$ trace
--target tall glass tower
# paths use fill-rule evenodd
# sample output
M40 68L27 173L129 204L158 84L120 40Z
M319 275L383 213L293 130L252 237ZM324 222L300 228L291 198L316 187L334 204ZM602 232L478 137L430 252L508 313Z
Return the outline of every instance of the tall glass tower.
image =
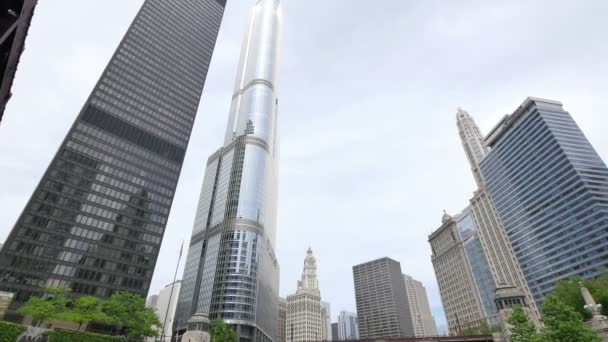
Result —
M225 0L146 0L101 76L9 236L0 254L0 290L16 292L15 307L39 291L42 285L70 287L76 295L110 296L113 292L121 290L147 295L191 132L225 6Z
M608 168L568 112L563 109L560 102L529 97L513 114L505 117L487 137L486 141L491 151L480 164L481 172L524 275L537 303L553 289L557 281L574 276L587 278L601 275L608 266Z
M277 329L279 268L275 255L275 234L278 158L278 65L281 28L281 6L279 0L259 0L253 9L244 39L224 144L221 148L208 159L183 277L183 284L179 299L174 329L183 330L191 316L197 313L207 314L211 320L222 319L236 327L240 341L266 341L275 339Z

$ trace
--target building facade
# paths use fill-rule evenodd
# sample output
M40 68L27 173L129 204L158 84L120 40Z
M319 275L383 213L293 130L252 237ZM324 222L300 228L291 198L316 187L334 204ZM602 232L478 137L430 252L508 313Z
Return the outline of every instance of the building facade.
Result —
M25 47L25 41L34 12L38 0L5 0L0 3L0 120L1 122L7 103L12 96L11 89L21 55Z
M485 181L481 172L480 163L488 154L490 150L486 144L479 128L470 114L459 108L457 115L457 125L462 144L478 187L470 201L470 211L473 217L478 239L482 247L495 284L494 288L499 287L517 287L527 299L528 305L533 315L532 319L537 321L540 317L540 313L533 298L520 266L516 259L514 251L491 198L488 194ZM488 312L487 300L484 300L484 306Z
M347 340L359 340L359 333L358 322L356 313L349 312L345 311L341 311L338 317L338 340L344 341Z
M458 230L463 246L467 262L471 270L476 289L478 294L484 311L484 315L487 319L490 326L497 324L496 318L497 310L494 302L495 298L496 285L480 240L478 231L470 206L461 213L455 217Z
M276 342L286 342L286 327L287 303L286 299L280 297L279 300L279 307L278 322L277 335Z
M234 326L240 341L263 341L276 339L278 307L279 266L275 254L277 178L279 156L278 71L282 15L280 0L261 0L256 2L244 37L224 145L208 159L184 272L182 290L178 304L176 331L186 329L185 322L196 313L208 314L210 320L221 319Z
M16 293L14 307L19 306L33 294L38 294L42 285L68 287L77 295L92 295L104 298L117 291L128 291L145 297L148 291L174 195L224 9L225 1L213 0L190 1L176 0L169 4L162 0L146 0L75 121L10 234L0 255L0 289Z
M331 307L330 303L326 302L321 303L322 307L322 311L325 319L325 325L323 329L323 340L326 341L331 341L332 339L331 322Z
M422 283L412 278L411 276L404 274L404 279L409 302L411 315L414 327L415 337L420 337L437 336L437 330L434 318L433 318L426 290Z
M316 260L311 249L309 247L305 260L301 280L299 280L296 293L287 297L287 314L286 323L287 338L289 342L323 341L323 332L326 328L326 317L321 302L321 296L317 274L317 267Z
M360 339L387 337L415 337L412 319L410 315L409 303L401 269L400 263L387 257L357 265L353 267L353 272L359 330Z
M458 231L457 221L446 213L442 220L442 226L429 236L429 241L432 251L432 261L439 288L441 298L447 318L449 335L458 335L466 328L478 327L487 322L484 310L465 251L463 242Z
M331 325L332 337L332 341L338 341L339 339L339 334L338 323L332 323Z
M181 287L181 280L179 280L174 283L167 285L156 295L149 297L147 306L154 309L162 325L161 330L161 341L168 340L166 341L171 341L172 333L172 328L174 321L177 304L177 300ZM154 341L156 338L150 338L149 341Z
M545 295L551 291L557 281L575 276L586 278L599 276L608 266L608 169L576 123L560 102L529 97L513 114L505 117L491 132L485 140L491 151L481 163L481 172L490 195L536 302L540 303Z

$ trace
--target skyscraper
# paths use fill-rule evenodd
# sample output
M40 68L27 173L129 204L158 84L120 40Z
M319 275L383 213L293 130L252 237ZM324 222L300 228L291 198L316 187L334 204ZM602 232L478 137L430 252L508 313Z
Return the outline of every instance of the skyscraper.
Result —
M608 169L569 113L564 110L560 102L529 97L513 114L507 116L490 132L485 141L491 151L480 164L481 173L528 284L536 301L541 303L543 296L551 291L558 280L576 276L586 278L599 276L608 265Z
M359 340L359 332L357 316L355 313L345 311L341 311L338 317L338 340Z
M437 330L434 319L432 315L426 290L422 283L412 278L411 276L404 274L404 279L406 287L412 319L414 325L415 337L437 336Z
M25 46L25 41L33 15L37 0L7 0L0 3L0 121L2 120L3 114L7 103L12 96L11 89L19 61L21 55Z
M332 323L331 325L332 337L332 341L338 341L339 339L339 334L338 323Z
M484 314L490 325L495 325L497 310L495 303L495 295L496 287L492 273L485 253L482 247L477 226L474 220L470 207L467 207L464 211L455 217L457 227L465 254L466 260L472 274L475 286L483 308Z
M176 329L185 330L187 321L196 313L207 314L211 320L222 319L235 326L239 339L256 341L275 340L277 331L279 268L275 253L277 179L279 151L278 136L278 64L281 27L281 6L279 0L259 0L253 9L243 43L225 138L224 145L208 159L184 272L182 289L178 304Z
M311 249L309 248L304 262L304 266L301 278L298 282L296 293L287 297L287 311L286 328L289 342L321 341L324 337L323 332L326 327L326 316L321 303L321 296L317 274L317 267L316 260Z
M429 236L432 252L432 261L439 288L441 298L448 322L448 329L451 334L457 334L466 328L480 327L487 321L479 293L474 280L471 268L468 262L462 239L458 232L457 221L446 213L443 217L441 226Z
M276 342L286 342L286 323L287 307L287 303L286 299L280 297L279 300L279 307L277 335Z
M409 303L401 269L400 263L386 257L354 266L353 271L357 311L359 327L359 334L361 339L384 337L415 337L412 319L410 315Z
M200 98L224 10L225 0L175 0L170 4L163 0L146 0L75 121L8 238L0 256L0 289L17 293L15 307L25 301L43 285L69 287L75 294L108 297L115 291L126 290L146 297L155 266Z
M325 320L324 335L324 340L329 341L333 340L332 339L331 322L331 307L330 303L326 302L321 302Z
M172 332L171 328L174 322L177 300L181 287L181 280L179 280L174 283L167 285L161 290L157 296L150 297L148 301L149 302L148 306L154 309L158 317L160 322L164 326L161 326L161 340L165 339L169 341L171 340ZM154 338L149 340L154 340Z
M514 286L522 292L533 315L532 319L537 320L541 317L528 285L524 277L520 266L517 261L501 220L498 216L493 202L488 194L485 182L481 173L480 162L489 154L489 149L484 140L479 128L470 114L462 109L458 109L457 118L457 125L461 141L478 187L470 201L470 209L477 229L478 237L490 268L494 281L495 287L505 287Z

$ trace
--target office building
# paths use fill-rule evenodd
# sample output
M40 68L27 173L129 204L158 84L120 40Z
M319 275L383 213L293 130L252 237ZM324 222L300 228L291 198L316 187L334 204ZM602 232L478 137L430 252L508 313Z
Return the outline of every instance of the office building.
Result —
M400 263L387 257L354 266L353 272L360 339L364 339L384 337L415 337L414 329L409 307L409 303L401 269Z
M331 341L332 339L331 324L331 307L330 303L326 302L321 302L322 307L322 311L324 315L325 321L325 325L323 328L323 340L326 341Z
M10 234L0 255L0 289L16 293L13 309L26 301L31 295L40 293L42 285L68 287L77 295L91 295L106 298L116 291L126 291L147 296L198 106L226 1L210 0L191 1L175 0L170 4L163 0L146 0L58 150Z
M532 314L531 318L537 322L540 318L540 313L533 298L520 266L517 261L514 252L501 221L486 188L485 182L481 173L480 164L489 152L489 148L486 144L479 128L470 114L463 109L459 109L457 115L457 124L463 147L479 189L474 192L474 196L470 201L470 207L464 211L470 213L464 216L472 215L478 238L484 252L495 286L493 287L517 287L527 300L527 304ZM484 308L491 316L488 304L488 300L484 300Z
M222 319L235 327L239 341L275 341L277 333L279 267L275 254L276 206L277 189L279 120L278 113L278 63L282 16L280 0L261 0L256 2L244 38L224 143L223 147L209 157L206 167L185 268L177 315L180 325L173 328L180 330L186 329L186 322L196 313L207 314L210 320Z
M155 308L158 302L158 295L153 295L149 297L148 298L146 302L146 307L153 308Z
M321 302L321 296L317 274L317 267L316 260L311 249L309 247L304 263L304 267L301 278L298 282L296 293L287 297L287 322L286 327L289 342L323 341L323 330L326 329L326 317Z
M25 42L37 2L37 0L5 0L0 3L0 120L1 122L7 103L12 95L11 90L21 55L25 48Z
M557 281L575 276L586 278L599 276L608 266L608 169L600 157L574 120L560 102L528 97L514 113L503 118L484 140L490 151L480 164L481 173L512 247L536 302L540 303L545 295L552 291Z
M476 290L482 305L485 316L491 326L496 324L496 317L497 311L495 303L495 297L496 285L480 240L477 226L473 217L470 207L467 207L464 211L455 217L456 223L465 254L466 260L472 274Z
M286 342L286 323L287 307L287 303L286 299L280 297L279 300L279 307L277 335L276 342Z
M437 330L434 319L431 312L426 290L422 283L412 278L410 275L403 274L410 307L410 311L414 327L415 337L420 337L437 336Z
M331 326L332 337L332 341L338 341L339 339L339 334L338 323L332 323Z
M458 335L466 328L480 327L487 321L484 310L466 254L463 243L458 230L457 221L446 213L443 217L441 226L429 236L429 241L432 251L432 261L438 284L443 307L447 317L449 334Z
M172 333L172 328L174 321L177 302L181 287L181 281L179 280L174 283L167 285L160 291L158 295L151 296L148 300L148 306L154 309L161 324L161 341L168 340L166 341L171 341ZM154 341L154 337L149 340Z
M341 311L338 317L338 340L344 341L345 340L359 340L359 333L358 322L356 313L349 312L345 311Z

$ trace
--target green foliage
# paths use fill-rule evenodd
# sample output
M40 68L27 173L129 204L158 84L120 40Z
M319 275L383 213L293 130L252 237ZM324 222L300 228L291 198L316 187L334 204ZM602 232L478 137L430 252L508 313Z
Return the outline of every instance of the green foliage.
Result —
M117 337L95 334L82 332L59 330L53 330L48 333L49 342L84 342L82 341L91 342L128 342L124 337Z
M537 334L535 326L521 306L514 306L511 316L507 322L512 326L511 330L510 341L513 342L539 342L540 340L539 335Z
M106 318L106 323L128 327L128 335L131 337L155 337L159 335L159 328L161 325L156 314L153 309L146 307L143 298L135 294L127 292L117 292L108 300L102 303L102 311Z
M227 325L224 321L220 320L214 320L210 326L210 330L211 342L236 342L236 333L233 327Z
M555 296L546 297L542 307L544 321L545 325L541 337L541 342L561 342L565 341L572 342L601 342L601 340L592 329L592 328L584 323L583 318L576 310L564 302L559 298Z
M497 326L488 326L490 325L486 321L482 321L480 325L476 327L471 327L463 329L462 334L465 336L473 336L490 335L495 332L499 332L501 327Z
M586 320L591 319L591 314L587 311L584 308L585 303L580 290L580 283L582 283L590 292L598 304L603 304L603 314L608 316L608 276L604 276L599 278L587 280L583 280L579 277L575 277L568 280L563 280L558 282L552 295L576 311Z
M16 341L18 336L25 332L26 328L23 326L11 323L5 322L0 322L0 342L12 342Z
M44 287L44 293L43 297L33 296L18 310L19 314L32 317L36 321L38 326L48 319L61 318L68 310L67 306L70 301L66 296L69 292L70 289L53 287Z
M79 329L92 321L104 322L108 321L108 317L101 311L101 301L99 298L91 296L84 296L76 299L73 303L72 308L58 317L61 319L67 321L74 322L79 324Z

